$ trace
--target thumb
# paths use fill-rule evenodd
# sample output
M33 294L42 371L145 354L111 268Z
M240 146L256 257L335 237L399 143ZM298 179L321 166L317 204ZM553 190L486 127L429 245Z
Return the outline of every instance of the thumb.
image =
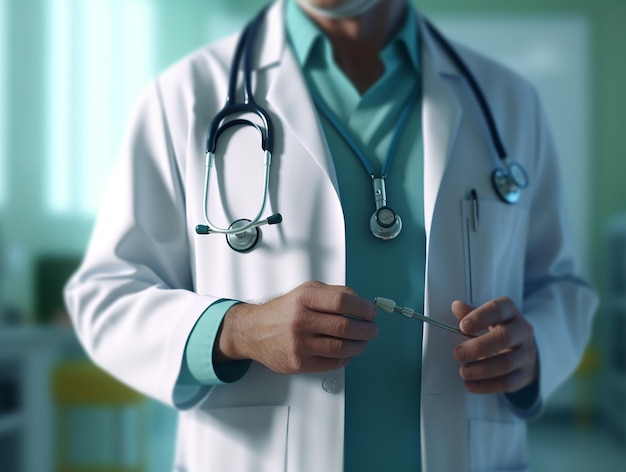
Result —
M451 305L451 309L456 318L460 321L472 311L475 309L473 307L459 300L455 300Z

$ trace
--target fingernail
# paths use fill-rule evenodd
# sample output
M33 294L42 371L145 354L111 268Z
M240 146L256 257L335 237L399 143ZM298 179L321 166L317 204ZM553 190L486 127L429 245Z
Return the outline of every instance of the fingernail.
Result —
M473 331L473 325L472 321L465 319L466 320L462 320L460 326L461 330L466 333L472 333Z

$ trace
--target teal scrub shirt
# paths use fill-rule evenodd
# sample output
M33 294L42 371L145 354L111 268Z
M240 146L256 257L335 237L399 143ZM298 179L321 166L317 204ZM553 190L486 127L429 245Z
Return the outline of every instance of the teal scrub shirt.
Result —
M370 217L375 209L371 178L361 162L335 127L320 113L320 119L335 164L341 201L346 223L347 258L347 285L371 300L376 296L389 297L420 311L423 307L425 257L425 235L423 211L423 149L421 135L421 100L417 101L403 131L386 180L388 203L403 219L403 231L394 240L381 240L373 236L369 228ZM364 354L353 359L346 369L346 418L345 471L420 471L419 424L422 324L414 321L381 312L377 320L380 335L370 342ZM327 105L340 123L361 147L378 177L382 168L401 113L416 87L420 88L420 78L417 19L410 9L400 30L379 55L385 67L384 75L361 96L335 63L331 43L294 1L286 5L287 32L310 89Z

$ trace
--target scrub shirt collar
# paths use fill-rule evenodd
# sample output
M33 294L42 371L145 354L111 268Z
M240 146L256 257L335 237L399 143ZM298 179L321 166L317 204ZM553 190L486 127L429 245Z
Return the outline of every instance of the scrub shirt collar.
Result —
M294 0L287 0L286 5L286 23L287 33L299 64L304 68L310 66L314 60L324 56L332 59L332 50L330 42L319 28L304 12ZM384 48L381 52L380 57L386 67L396 60L409 60L416 73L420 72L418 40L419 41L417 16L411 5L407 4L408 10L400 30Z

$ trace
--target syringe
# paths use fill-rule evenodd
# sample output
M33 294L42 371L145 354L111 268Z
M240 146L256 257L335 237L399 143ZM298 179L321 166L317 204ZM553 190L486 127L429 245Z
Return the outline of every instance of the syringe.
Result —
M374 300L374 304L379 308L389 313L396 312L402 314L403 316L419 320L469 338L473 338L476 336L465 334L457 328L453 326L416 312L410 308L398 306L395 301L387 298L377 297Z

